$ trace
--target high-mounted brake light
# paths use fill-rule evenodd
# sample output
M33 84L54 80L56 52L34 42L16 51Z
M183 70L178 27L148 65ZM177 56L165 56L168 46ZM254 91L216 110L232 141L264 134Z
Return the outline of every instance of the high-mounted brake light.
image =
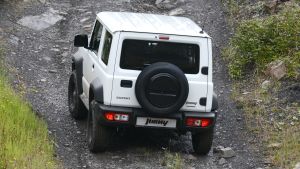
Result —
M104 115L106 119L106 120L111 121L119 121L124 122L129 120L129 116L130 115L121 113L113 112L106 112Z
M209 127L207 126L211 125L212 121L212 119L204 118L196 118L188 117L186 120L186 124L187 126L196 127Z
M165 36L161 35L159 37L160 40L169 40L169 36Z

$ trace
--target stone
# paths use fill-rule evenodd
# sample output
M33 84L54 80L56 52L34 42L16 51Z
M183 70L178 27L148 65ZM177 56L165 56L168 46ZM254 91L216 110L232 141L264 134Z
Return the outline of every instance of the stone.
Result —
M80 20L81 23L85 22L89 20L89 18L84 18Z
M279 80L285 76L286 74L286 67L283 61L279 60L275 61L274 61L269 64L268 64L267 68L265 72L266 75L269 75L274 78L278 80Z
M197 160L197 157L193 156L195 155L189 154L189 156L188 154L186 158L190 160Z
M58 144L54 142L54 144L56 148L60 148Z
M170 16L175 16L184 14L186 12L181 8L178 8L171 10L169 13Z
M112 156L112 159L116 159L120 158L120 156Z
M265 90L267 90L270 86L270 81L269 80L265 80L261 85L261 88Z
M243 119L239 117L240 118L236 118L236 121L241 121Z
M53 48L49 50L56 52L60 52L60 49L56 48Z
M226 163L226 159L224 158L220 158L218 162L219 165L222 165Z
M59 11L59 15L60 14L65 16L69 14L68 13L63 11Z
M270 0L272 1L267 1L264 5L265 11L270 14L271 14L275 13L278 6L279 5L278 0Z
M57 73L57 70L49 70L49 73Z
M223 149L221 149L220 154L221 152L221 157L226 158L230 158L235 156L236 155L234 151L231 149L233 148L227 147Z
M177 1L178 0L156 0L155 4L158 8L165 9L171 9L176 7Z
M17 46L20 40L17 36L13 35L11 35L9 40L11 44L12 44L16 46Z
M34 30L39 31L43 30L53 25L59 21L63 19L63 17L57 13L59 12L53 9L51 7L48 11L40 15L31 16L33 15L26 16L20 19L17 23L23 26L30 28Z
M299 162L295 165L294 169L300 169L300 162Z
M220 153L223 148L224 150L224 147L222 146L216 146L218 147L214 147L213 150L214 153Z
M47 61L51 61L51 58L47 56L43 57L43 59Z
M60 55L63 57L67 57L68 56L68 52L65 52Z
M91 28L92 26L92 24L87 25L83 26L83 28Z
M156 0L155 3L157 5L161 3L162 2L164 1L162 0Z
M267 147L271 149L278 149L283 145L280 143L272 143L267 146Z
M246 95L252 93L250 92L246 92L248 91L244 92L241 94Z

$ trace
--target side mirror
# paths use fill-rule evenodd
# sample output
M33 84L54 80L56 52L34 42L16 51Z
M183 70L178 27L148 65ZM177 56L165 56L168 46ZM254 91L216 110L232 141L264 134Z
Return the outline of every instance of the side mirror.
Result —
M77 47L81 47L88 48L88 35L84 34L80 35L76 35L74 39L74 46Z

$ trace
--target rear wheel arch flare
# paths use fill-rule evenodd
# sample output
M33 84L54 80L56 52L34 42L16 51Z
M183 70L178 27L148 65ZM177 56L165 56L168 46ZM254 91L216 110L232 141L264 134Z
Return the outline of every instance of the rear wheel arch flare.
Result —
M93 80L90 85L89 96L89 101L93 101L91 100L93 99L98 102L103 104L104 100L103 86L100 79L98 78L97 78Z

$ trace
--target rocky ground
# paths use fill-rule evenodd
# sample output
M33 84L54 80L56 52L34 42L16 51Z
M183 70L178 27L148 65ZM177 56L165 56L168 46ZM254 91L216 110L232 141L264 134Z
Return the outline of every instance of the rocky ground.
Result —
M15 1L1 0L0 5L0 38L5 40L7 51L6 60L9 64L13 85L26 92L26 96L39 116L47 121L49 128L49 132L55 140L57 156L63 168L167 168L162 164L167 150L173 153L179 153L183 161L183 168L236 168L240 169L264 167L264 163L261 153L256 145L257 140L249 134L245 128L245 123L242 113L236 109L234 103L230 98L231 84L226 72L226 68L220 56L220 50L226 43L231 34L226 23L222 5L219 0L134 0L117 0L113 1L105 0L98 1L94 0L65 0ZM228 157L224 158L218 153L211 152L208 156L202 157L195 156L192 149L190 134L179 136L175 133L171 133L142 130L133 130L118 136L114 142L114 146L106 153L93 154L88 151L85 137L86 129L86 121L76 121L70 117L67 106L67 84L70 73L71 54L76 50L73 46L73 37L77 34L90 32L96 13L101 11L127 11L165 14L186 16L191 18L213 37L214 73L215 90L218 94L220 104L214 142L214 147L220 146L229 147L235 152Z

